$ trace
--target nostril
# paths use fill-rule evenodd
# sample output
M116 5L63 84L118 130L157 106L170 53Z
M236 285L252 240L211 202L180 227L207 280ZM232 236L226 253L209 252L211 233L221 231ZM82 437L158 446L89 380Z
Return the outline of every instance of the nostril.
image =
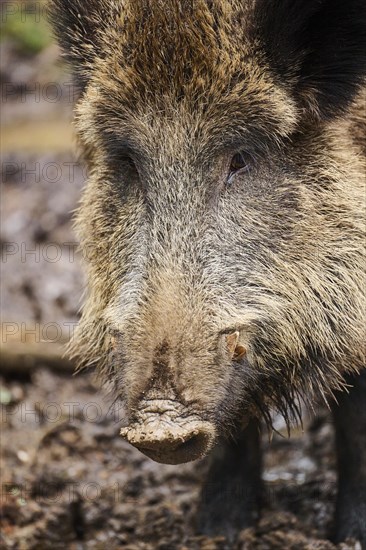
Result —
M139 450L150 458L158 462L169 464L176 464L188 462L199 458L205 455L209 447L207 442L207 438L197 435L196 435L183 442L179 441L171 442L167 443L163 441L157 442L145 442L141 445L135 445Z
M189 452L189 450L194 450L197 446L201 446L205 437L201 434L194 433L190 434L185 434L173 439L168 436L164 438L158 439L153 439L148 441L144 441L140 444L136 445L142 452L146 451L163 450L166 452Z
M198 446L201 446L203 442L204 436L195 433L187 436L185 438L181 437L177 439L173 440L169 439L170 438L149 441L145 441L140 445L138 445L139 450L143 451L146 450L162 450L169 452L179 452L193 450Z
M176 449L176 451L179 451L187 453L196 449L202 446L202 444L206 438L201 435L199 435L195 434L184 442L180 443Z
M171 426L163 428L161 424L154 430L150 428L148 431L142 430L141 426L136 426L136 428L124 429L121 432L129 442L146 455L156 461L171 464L175 464L187 462L200 458L206 454L211 447L215 438L215 432L213 427L209 423L199 422L200 426L195 425L185 430L176 426L175 429Z

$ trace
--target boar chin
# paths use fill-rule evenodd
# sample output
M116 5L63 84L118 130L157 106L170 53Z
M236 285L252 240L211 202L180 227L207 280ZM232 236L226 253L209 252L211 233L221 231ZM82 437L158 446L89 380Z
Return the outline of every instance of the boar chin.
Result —
M127 427L121 429L121 435L144 454L157 462L169 464L179 464L195 460L204 457L212 447L216 438L215 426L211 422L201 420L198 415L183 410L181 406L177 407L177 403L160 400L154 400L154 402L144 403L136 415L134 422Z

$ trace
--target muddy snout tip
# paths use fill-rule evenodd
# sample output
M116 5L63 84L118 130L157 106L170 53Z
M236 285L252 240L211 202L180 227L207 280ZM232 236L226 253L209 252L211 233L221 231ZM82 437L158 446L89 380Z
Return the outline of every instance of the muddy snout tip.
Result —
M166 422L158 420L151 423L147 426L141 425L133 425L126 428L122 428L120 434L130 443L151 459L161 463L170 464L179 464L195 460L206 455L213 445L215 438L215 431L213 426L210 422L194 421L183 427L172 425Z

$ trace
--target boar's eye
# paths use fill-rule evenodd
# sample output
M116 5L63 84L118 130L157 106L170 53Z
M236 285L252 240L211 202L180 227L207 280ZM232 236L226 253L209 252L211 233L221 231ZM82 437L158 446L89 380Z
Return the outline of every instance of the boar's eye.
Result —
M127 177L130 182L134 181L139 178L139 173L136 162L135 163L134 159L130 156L125 155L125 156L119 158L118 160L119 166L119 170L122 170L123 174Z
M240 173L248 171L250 167L250 158L248 154L244 152L238 152L232 157L230 165L227 179L227 183L230 184L232 183L234 176Z

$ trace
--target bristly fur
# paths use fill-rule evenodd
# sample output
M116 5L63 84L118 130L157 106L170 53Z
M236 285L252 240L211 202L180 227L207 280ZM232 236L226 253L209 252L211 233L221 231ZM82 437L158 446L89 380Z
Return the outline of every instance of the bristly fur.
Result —
M333 391L344 388L343 373L364 369L365 316L364 117L363 85L366 71L366 3L360 0L304 0L300 1L254 0L54 0L49 7L54 26L82 93L76 108L76 127L90 173L78 214L77 226L88 263L89 288L80 327L70 349L82 366L97 365L104 380L112 381L116 395L123 397L131 411L137 407L153 376L157 391L174 394L215 422L221 432L233 433L239 418L247 414L261 414L269 424L271 407L281 411L288 422L301 416L297 396L310 401L315 395L328 399ZM222 346L222 332L237 329L248 352L244 361L233 365ZM251 160L249 170L239 174L231 186L224 185L231 157L243 149ZM161 368L161 386L153 375L156 356L164 342L167 359Z
M364 0L355 0L346 2L342 0L310 0L306 1L282 0L257 0L253 19L255 28L265 46L266 55L270 65L278 74L281 79L294 79L294 93L305 110L311 109L321 118L330 118L346 110L351 103L357 89L362 85L366 69L366 9Z

